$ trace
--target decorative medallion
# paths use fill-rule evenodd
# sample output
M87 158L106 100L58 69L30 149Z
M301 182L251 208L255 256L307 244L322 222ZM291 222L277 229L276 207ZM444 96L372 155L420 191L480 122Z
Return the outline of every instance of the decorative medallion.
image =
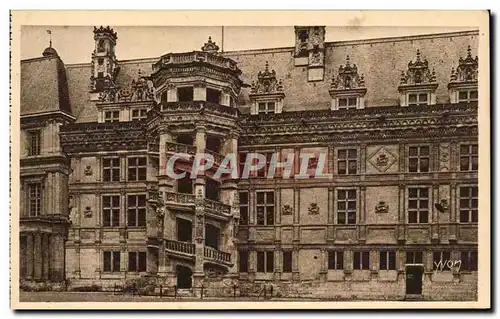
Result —
M375 207L375 213L387 213L389 208L389 207L384 201L380 201Z
M289 204L285 204L282 209L282 215L292 215L292 208Z
M311 203L308 208L308 211L310 215L315 215L319 214L319 208L317 204L318 203Z
M90 206L86 206L84 212L84 217L87 218L91 218L93 214Z
M93 173L92 167L90 165L86 165L84 172L84 175L87 176L91 176Z
M380 172L385 172L397 161L397 157L392 154L386 147L382 146L376 151L371 155L368 161Z

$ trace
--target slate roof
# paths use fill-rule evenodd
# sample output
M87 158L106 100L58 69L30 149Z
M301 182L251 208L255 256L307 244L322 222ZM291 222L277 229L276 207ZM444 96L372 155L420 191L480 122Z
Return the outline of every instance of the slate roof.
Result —
M242 80L248 84L257 79L258 72L263 70L267 60L271 69L275 69L277 78L282 80L285 94L283 112L292 111L330 109L331 98L328 91L333 77L337 75L340 64L344 65L349 54L351 64L356 64L359 73L363 74L367 90L365 101L365 107L392 106L400 105L398 88L401 71L407 71L408 61L415 61L416 51L420 50L422 59L428 59L430 69L435 69L438 86L436 93L438 103L448 103L448 90L451 68L457 66L459 58L466 56L468 44L471 46L473 56L477 55L478 39L478 31L465 31L448 33L377 39L334 42L325 43L325 73L323 82L307 82L307 66L294 66L293 47L269 49L225 52L222 54L236 61L242 72ZM59 66L59 59L35 59L31 62L22 62L22 114L34 113L58 107L70 107L77 122L97 122L97 109L94 103L90 101L89 89L90 79L90 63L66 65L66 73ZM160 57L123 61L119 61L120 69L117 80L117 85L126 86L137 77L139 68L143 76L152 73L152 65ZM239 109L247 114L250 104L249 98L250 88L243 88L238 101ZM63 74L67 74L67 88L69 95L68 103L60 96L65 87L61 79Z
M57 111L61 111L71 115L71 106L68 90L68 85L64 63L61 60L57 55L55 55L21 61L21 116L37 114Z

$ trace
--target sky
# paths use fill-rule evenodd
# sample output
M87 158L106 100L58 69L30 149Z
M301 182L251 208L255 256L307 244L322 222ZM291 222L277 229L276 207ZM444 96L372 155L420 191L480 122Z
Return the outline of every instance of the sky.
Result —
M210 26L197 27L193 26L144 26L124 27L113 27L118 36L116 51L117 60L125 60L143 58L154 58L170 52L186 52L200 49L210 36L221 48L222 28ZM94 48L93 26L22 26L21 33L21 59L40 57L43 51L49 44L49 36L46 30L51 30L52 44L65 64L90 63L91 55ZM224 31L224 51L288 47L293 47L295 40L293 26L279 27L247 27L225 26ZM471 30L475 28L459 27L326 27L326 42L366 39L459 31Z

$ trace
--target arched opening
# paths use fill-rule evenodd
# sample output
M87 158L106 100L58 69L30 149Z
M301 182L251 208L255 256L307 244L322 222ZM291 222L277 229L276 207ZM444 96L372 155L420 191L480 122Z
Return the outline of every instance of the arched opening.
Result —
M217 250L219 249L219 247L220 229L217 227L211 224L206 223L205 228L205 245L209 247L211 247Z
M220 193L219 191L220 187L219 183L211 179L207 179L206 181L205 188L205 197L208 199L216 201L219 201L220 197L219 198Z
M178 180L177 185L177 190L179 193L188 194L192 194L193 192L193 182L191 178L190 179L190 174L186 172L185 177Z
M176 268L177 276L177 288L182 289L188 289L192 288L192 272L190 268L185 266L179 265L178 264Z

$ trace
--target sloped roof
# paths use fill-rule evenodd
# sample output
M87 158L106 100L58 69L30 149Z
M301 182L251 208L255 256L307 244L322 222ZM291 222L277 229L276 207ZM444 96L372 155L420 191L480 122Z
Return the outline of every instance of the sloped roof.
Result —
M71 115L70 99L68 93L68 86L66 76L66 71L63 63L58 56L51 55L46 57L25 60L21 62L21 115L30 115L57 111L61 111Z

